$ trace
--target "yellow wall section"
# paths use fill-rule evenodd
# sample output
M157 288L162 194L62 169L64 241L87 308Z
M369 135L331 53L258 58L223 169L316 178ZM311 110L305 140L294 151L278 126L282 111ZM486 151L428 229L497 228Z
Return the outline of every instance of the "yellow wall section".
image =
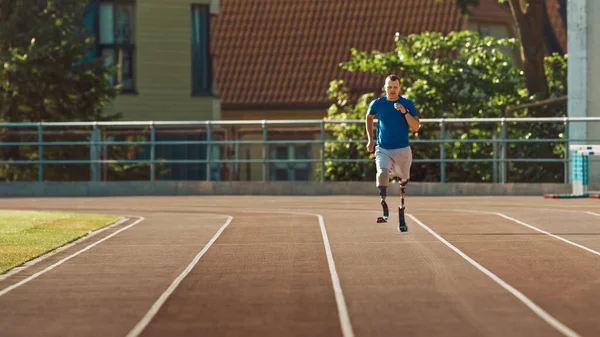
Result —
M136 5L136 33L135 75L137 95L123 94L116 98L115 103L106 108L110 111L118 111L123 113L123 120L195 120L220 119L220 115L217 98L213 97L192 97L191 92L191 6L192 2L188 0L137 0ZM193 3L202 4L210 4L212 0L194 0Z

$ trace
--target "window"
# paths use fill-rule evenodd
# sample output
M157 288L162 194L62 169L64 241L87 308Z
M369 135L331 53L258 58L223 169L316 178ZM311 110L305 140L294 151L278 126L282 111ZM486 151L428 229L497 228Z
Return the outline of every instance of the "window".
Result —
M469 22L466 29L479 33L481 37L491 36L497 38L511 38L511 33L508 26L504 24L480 23L474 22ZM512 49L503 46L499 48L504 54L512 58L514 65L516 61L515 61L518 57Z
M279 162L271 163L271 180L276 181L310 181L311 163L307 161L308 162L291 162L293 163ZM305 159L310 160L310 145L284 145L282 146L275 146L271 148L271 158L279 160L303 160Z
M205 96L212 95L212 87L211 64L209 46L209 5L194 4L192 7L192 16L191 20L192 34L191 48L192 54L192 96Z
M90 1L87 5L84 14L84 23L86 31L86 35L93 36L97 36L96 32L98 5L97 1ZM92 47L88 52L88 54L83 58L82 62L87 62L93 60L96 56L96 48Z
M490 36L491 34L491 29L490 25L481 24L477 24L476 26L476 30L482 38L483 37Z
M113 78L113 84L121 84L123 92L135 92L134 67L135 39L135 2L132 0L100 0L97 12L98 20L98 24L96 29L97 47L97 55L101 55L105 60L107 66L117 65L117 70Z

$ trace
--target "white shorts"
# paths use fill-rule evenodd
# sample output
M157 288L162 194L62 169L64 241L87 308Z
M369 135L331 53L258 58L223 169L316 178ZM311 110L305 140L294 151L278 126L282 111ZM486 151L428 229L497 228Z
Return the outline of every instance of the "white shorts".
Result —
M377 147L375 151L377 171L387 169L390 173L390 178L395 176L399 178L408 180L410 177L410 170L412 162L412 151L409 145L406 147L397 149L389 150Z

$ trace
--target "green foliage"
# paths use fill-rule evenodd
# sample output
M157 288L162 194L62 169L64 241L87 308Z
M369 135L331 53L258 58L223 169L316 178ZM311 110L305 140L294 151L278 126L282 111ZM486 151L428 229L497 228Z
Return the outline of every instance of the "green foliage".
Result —
M352 49L352 58L340 65L347 70L373 73L382 76L394 73L400 75L405 95L414 101L421 118L471 118L504 117L506 108L530 102L524 83L523 73L513 65L511 54L518 46L518 40L483 37L474 32L462 31L445 34L427 32L406 36L395 35L396 49L386 52L375 51L367 52ZM450 163L446 165L446 181L494 181L499 172L489 160L479 162L473 159L499 158L499 147L494 142L465 142L465 139L483 139L500 138L501 128L494 123L445 124L443 138L452 140L444 146L445 158L455 158L468 159L466 163ZM328 110L328 119L364 119L368 104L377 94L372 93L360 97L356 103L350 102L349 89L344 87L342 82L333 81L328 94L337 101ZM414 159L440 159L442 145L431 141L442 138L442 132L439 125L425 123L417 134L411 131ZM374 163L362 166L354 164L335 163L330 161L326 165L326 176L329 180L370 179L374 177ZM366 144L329 144L326 149L326 158L364 158L366 154ZM413 180L440 181L440 163L413 163L411 175ZM567 64L556 55L548 61L548 75L554 80L552 87L557 93L566 88L566 83L561 79ZM341 125L330 126L335 139L366 140L364 125ZM509 128L506 134L512 138L530 137L539 126L531 124L524 128ZM527 151L520 147L519 155L529 155L539 149L530 146ZM516 168L508 176L519 177L524 169ZM520 115L533 116L533 111L519 111ZM557 135L555 128L550 128L544 135L551 133ZM556 148L547 146L554 154Z
M83 19L87 1L78 0L44 1L39 0L29 1L8 0L3 4L0 30L0 118L4 121L60 121L83 120L110 120L119 116L105 114L104 105L113 100L118 92L118 88L111 85L108 79L112 72L107 70L101 58L83 61L94 46L94 40L86 30Z
M509 182L562 182L564 178L564 163L535 163L525 162L511 164L507 174ZM556 138L565 139L566 128L563 123L507 123L508 136L515 138L527 140ZM538 142L536 143L513 143L508 147L507 155L512 158L565 158L566 147L564 143L550 142ZM548 81L551 98L567 97L567 55L563 56L556 53L545 58L545 73ZM562 117L567 115L567 99L548 104L539 104L535 106L527 106L513 112L509 117Z
M481 37L475 33L467 31L452 32L445 36L440 33L424 33L405 36L395 35L396 49L390 52L362 52L352 49L352 59L343 64L343 68L353 71L373 72L382 75L393 72L401 74L401 86L406 89L406 95L419 104L419 110L424 117L451 115L455 117L475 117L501 114L505 106L519 102L525 92L520 71L513 66L511 57L503 53L503 50L516 48L518 42L514 39L498 39L491 37Z
M522 44L522 57L526 86L531 96L538 99L543 99L548 98L551 94L548 87L547 79L544 75L543 71L544 67L544 57L538 52L546 50L544 38L545 22L549 20L548 15L545 9L547 5L541 0L536 1L522 0L515 1L497 0L501 5L505 3L511 10L518 34ZM471 15L470 8L480 6L480 0L452 0L463 15ZM436 0L440 2L445 0Z
M115 68L107 68L102 58L88 57L95 46L94 37L85 29L84 14L88 1L74 0L3 0L0 4L0 122L77 121L101 121L118 119L120 114L107 114L105 106L114 100L121 87L111 85L111 78ZM50 180L82 180L90 178L88 165L58 164L45 167L44 178ZM57 146L44 148L44 159L89 159L89 146ZM0 180L37 180L37 165L0 165ZM34 160L38 158L37 146L6 146L0 149L2 160ZM0 141L7 142L38 141L36 131L1 129ZM83 137L79 135L45 136L46 141L58 138L64 141L73 140L82 141L90 138L88 134ZM130 149L121 151L121 159Z
M365 128L364 124L345 123L326 123L325 127L333 133L334 140L346 142L344 143L327 143L325 146L326 160L325 165L325 180L340 180L347 181L372 179L375 175L375 167L374 162L349 164L335 162L326 159L353 158L360 158L368 154L367 147L365 140ZM356 103L351 103L348 90L345 86L343 81L336 80L331 82L328 94L330 98L335 99L336 103L329 108L328 115L324 120L350 120L363 119L367 110L369 103L376 95L369 93L361 96ZM371 153L370 158L375 158Z
M567 69L568 55L563 56L557 53L553 53L553 54L545 58L545 72L548 79L550 94L551 97L559 97L567 95Z

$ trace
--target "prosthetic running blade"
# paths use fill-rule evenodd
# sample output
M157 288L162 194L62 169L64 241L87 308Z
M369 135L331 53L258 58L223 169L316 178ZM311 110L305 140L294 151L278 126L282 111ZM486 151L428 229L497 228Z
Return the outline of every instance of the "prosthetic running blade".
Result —
M389 209L387 203L383 200L381 203L383 211L383 216L377 218L377 223L386 223L388 219L389 215Z
M402 232L406 232L408 231L408 227L405 220L404 211L404 207L399 207L398 212L399 210L399 225L398 230Z

